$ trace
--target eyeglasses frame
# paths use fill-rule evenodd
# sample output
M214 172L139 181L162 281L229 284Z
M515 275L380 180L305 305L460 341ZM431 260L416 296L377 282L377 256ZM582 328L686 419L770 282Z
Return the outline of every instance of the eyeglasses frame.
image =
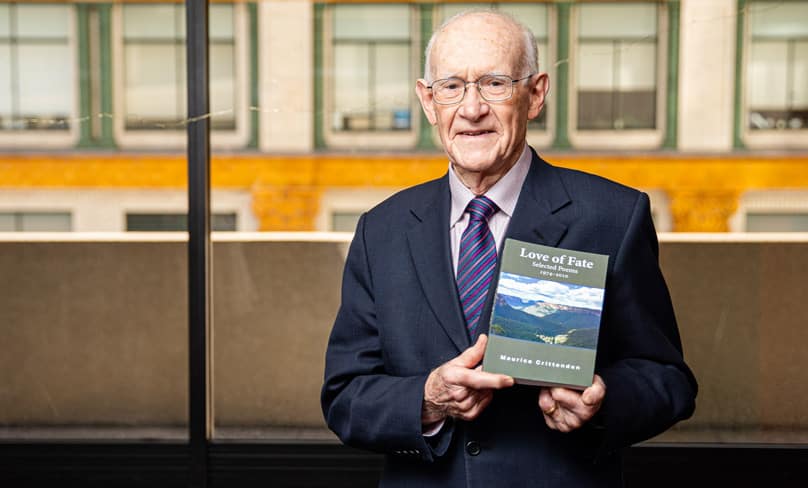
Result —
M517 79L513 79L506 75L500 75L486 74L474 81L466 81L458 77L449 77L436 80L426 87L430 90L433 90L433 86L437 83L454 79L461 81L463 84L464 88L462 96L456 101L448 102L439 102L434 97L434 90L433 93L433 102L439 105L454 105L462 102L468 90L468 85L472 84L476 85L481 98L487 102L494 103L506 101L512 98L514 91L512 86L516 83L530 78L539 73L532 73L524 77ZM511 91L508 97L494 100L490 100L483 95L479 82L483 79L488 77L500 77L503 79L509 79L511 83Z

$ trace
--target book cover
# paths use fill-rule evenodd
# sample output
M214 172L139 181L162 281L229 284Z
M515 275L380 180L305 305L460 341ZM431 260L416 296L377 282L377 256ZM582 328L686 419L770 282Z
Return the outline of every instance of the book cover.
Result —
M545 246L516 240L510 238L505 241L490 320L489 336L483 363L483 370L512 376L517 383L557 386L584 389L592 384L604 294L608 256Z

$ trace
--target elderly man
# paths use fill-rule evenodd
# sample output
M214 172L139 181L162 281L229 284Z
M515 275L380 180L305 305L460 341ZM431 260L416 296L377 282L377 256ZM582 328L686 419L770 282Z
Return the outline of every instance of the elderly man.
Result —
M647 195L601 178L548 165L526 143L526 124L541 112L548 87L547 76L538 72L535 39L525 27L503 14L477 11L456 15L436 31L428 46L425 79L418 80L416 90L427 118L438 130L450 167L445 177L403 191L361 216L346 263L341 304L328 345L322 404L327 423L344 443L387 454L381 486L507 486L558 487L621 486L620 449L659 433L692 414L697 385L684 361L670 298L658 265L658 250ZM515 385L512 378L481 371L493 290L474 290L467 287L466 231L473 228L488 244L492 264L505 238L610 255L595 378L585 391ZM494 265L473 271L475 282L490 283Z

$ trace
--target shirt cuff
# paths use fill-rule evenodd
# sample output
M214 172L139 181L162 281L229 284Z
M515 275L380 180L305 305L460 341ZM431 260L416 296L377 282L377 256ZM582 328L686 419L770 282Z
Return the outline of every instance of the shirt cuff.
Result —
M434 424L427 430L421 434L425 437L432 437L438 434L443 427L447 419L444 419Z

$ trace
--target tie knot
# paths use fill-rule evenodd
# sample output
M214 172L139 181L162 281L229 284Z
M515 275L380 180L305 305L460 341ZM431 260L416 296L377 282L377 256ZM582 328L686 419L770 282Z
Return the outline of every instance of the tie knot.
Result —
M470 214L470 220L473 221L487 220L492 215L496 212L497 208L496 204L485 196L479 196L470 201L467 207L467 210Z

